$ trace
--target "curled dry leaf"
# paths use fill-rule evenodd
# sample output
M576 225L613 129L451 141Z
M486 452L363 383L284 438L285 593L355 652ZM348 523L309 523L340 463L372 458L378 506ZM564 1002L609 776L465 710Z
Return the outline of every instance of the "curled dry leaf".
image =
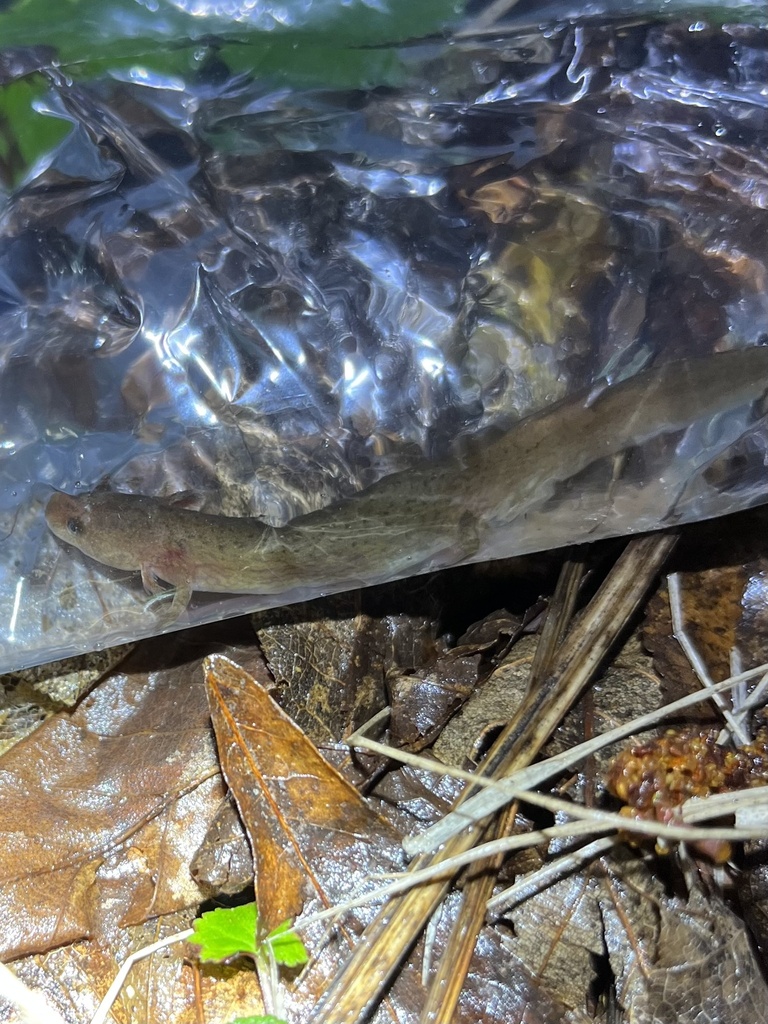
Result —
M536 646L536 639L527 636L517 643L512 651L446 726L434 744L433 751L443 762L460 766L464 764L466 759L478 760L478 743L488 731L505 725L513 716L524 699Z
M238 893L252 883L254 872L252 853L240 818L230 795L220 806L210 825L203 842L191 862L190 871L200 888L211 895Z
M388 680L391 709L390 723L391 741L395 746L402 746L418 751L429 745L451 717L473 692L479 680L481 655L476 653L467 655L460 650L448 652L437 660L433 666L414 675L392 675Z

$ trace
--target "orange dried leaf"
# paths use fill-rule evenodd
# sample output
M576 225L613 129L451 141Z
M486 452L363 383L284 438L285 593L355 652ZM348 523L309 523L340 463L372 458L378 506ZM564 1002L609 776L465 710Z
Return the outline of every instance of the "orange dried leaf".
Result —
M253 848L260 927L265 933L298 916L308 895L313 892L323 906L330 906L347 897L355 883L370 869L380 870L388 850L400 844L395 831L368 806L356 790L322 757L316 747L271 698L264 685L226 657L217 654L205 660L206 681L222 769L236 801ZM262 678L268 682L266 666Z

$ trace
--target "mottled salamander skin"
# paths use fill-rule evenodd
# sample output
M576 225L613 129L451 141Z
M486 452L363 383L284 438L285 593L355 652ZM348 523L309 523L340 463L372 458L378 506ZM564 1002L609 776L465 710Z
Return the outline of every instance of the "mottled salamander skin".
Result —
M45 508L48 526L55 535L105 566L141 573L146 591L157 594L163 581L176 589L171 614L180 615L194 591L272 595L315 584L330 589L357 586L416 571L436 559L445 561L471 558L485 530L494 524L507 523L550 494L555 485L581 471L597 459L617 453L659 433L681 429L700 418L750 403L763 395L768 387L768 348L750 348L698 360L683 360L651 369L605 391L587 405L583 396L567 400L523 421L499 438L481 440L463 460L434 463L387 477L360 494L275 528L253 519L216 516L179 508L149 497L99 491L74 497L57 491Z

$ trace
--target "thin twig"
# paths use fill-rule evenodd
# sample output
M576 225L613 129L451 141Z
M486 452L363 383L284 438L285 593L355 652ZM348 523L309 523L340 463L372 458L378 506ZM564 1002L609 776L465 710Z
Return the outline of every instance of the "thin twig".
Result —
M186 929L142 948L129 955L124 962L91 1020L90 1024L104 1024L109 1013L122 988L131 969L135 963L172 944L185 940L193 934L193 929Z
M511 800L523 790L528 790L567 770L571 769L602 748L652 726L667 717L673 716L711 698L713 693L725 692L741 682L765 675L768 670L768 664L764 664L714 686L712 690L697 691L582 743L553 757L510 775L501 781L477 779L477 784L486 788L422 833L404 839L403 846L407 853L416 854L435 849L466 828L469 824L482 818ZM465 773L441 766L422 757L416 766L415 755L408 755L407 762L404 751L387 755L418 767L430 769L463 778ZM359 743L383 754L382 746L366 739Z
M699 827L692 822L719 817L727 813L743 813L745 804L753 808L761 806L753 800L751 806L744 797L755 792L750 790L735 794L720 794L688 801L681 808L681 824L629 817L613 812L571 803L546 794L532 793L525 795L525 801L553 812L569 815L573 820L564 824L496 839L420 868L398 873L380 873L374 878L390 880L385 884L335 906L298 919L293 927L300 932L320 921L337 918L347 911L398 895L420 885L451 877L467 866L495 856L548 843L556 839L574 839L606 832L629 833L664 841L694 844L715 841L736 842L766 838L766 827L762 824L756 827ZM531 882L528 875L519 882L523 888ZM614 837L605 841L613 845Z
M681 805L680 816L682 821L689 823L725 816L735 815L737 829L743 826L753 827L757 823L763 834L762 838L768 837L768 785L725 793L713 794L704 798L698 797L688 799Z
M528 899L568 875L573 873L614 847L615 841L614 836L604 836L586 845L562 854L536 871L526 874L509 887L496 894L488 901L487 908L488 915L492 918L507 912L512 907Z
M715 685L703 659L689 636L685 627L679 573L673 573L667 577L673 633L701 684L711 692ZM723 695L718 693L712 693L713 700L730 728L731 734L740 744L748 744L750 738L741 720L734 716Z
M534 757L556 726L563 707L571 703L591 677L639 605L675 543L676 534L658 534L632 539L587 609L577 629L565 644L557 662L559 671L550 675L536 693L527 694L511 726L504 730L484 761L482 768L488 774L509 773ZM379 1001L381 993L450 886L450 878L423 883L388 902L365 931L357 948L328 988L315 1018L315 1024L348 1024L368 1012ZM482 828L474 826L452 838L439 852L418 857L412 866L415 871L464 852L474 846ZM465 789L468 795L477 791L473 784Z

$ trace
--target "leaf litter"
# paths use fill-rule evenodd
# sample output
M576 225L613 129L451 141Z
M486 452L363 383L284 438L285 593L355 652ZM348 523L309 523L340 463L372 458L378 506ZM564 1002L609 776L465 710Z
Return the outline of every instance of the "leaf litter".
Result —
M86 1024L127 955L190 929L200 906L228 900L253 877L263 933L294 918L311 960L278 976L288 1020L419 1020L442 952L477 887L477 873L450 872L460 887L404 934L392 935L393 899L343 911L345 900L387 887L386 875L408 876L401 841L438 823L462 785L433 759L435 752L470 769L526 698L526 671L535 655L520 646L525 606L465 624L458 642L445 633L452 591L470 576L482 594L482 569L443 574L429 592L398 603L396 587L286 610L285 622L255 619L256 641L245 619L216 636L209 631L141 645L71 710L61 710L0 759L0 891L6 922L0 941L18 976L46 996L68 1024ZM488 915L472 911L473 942L453 1021L574 1020L693 1021L704 1006L712 1022L768 1019L763 975L768 897L765 841L755 839L733 851L734 864L718 868L693 844L671 845L660 838L629 838L637 824L624 812L627 831L588 816L615 807L605 789L609 755L593 750L586 761L561 768L509 817L496 842L534 844L504 859ZM754 556L705 541L698 537L671 558L683 591L686 630L714 682L765 659L764 620L757 605L762 570L758 529L753 530ZM551 738L540 738L543 757L562 757L569 747L701 685L673 636L666 585L660 584L643 626L596 684L579 683ZM106 1020L230 1023L266 1011L253 971L197 963L193 947L178 943L135 964ZM419 709L421 685L427 706L435 690L451 694L446 707L409 737L409 704L378 726L386 756L348 750L337 742L402 692ZM385 993L365 993L346 983L364 931L368 947L384 949L393 982ZM750 682L735 694L736 712L753 735L762 723L761 705L749 709ZM427 753L427 766L400 766L392 742ZM720 710L701 715L680 711L675 728L722 722ZM417 891L449 889L439 877ZM201 660L210 653L207 696ZM642 637L654 656L652 665L639 646ZM658 723L642 742L664 733ZM278 704L305 722L298 727ZM9 1008L0 1020L19 1019Z

